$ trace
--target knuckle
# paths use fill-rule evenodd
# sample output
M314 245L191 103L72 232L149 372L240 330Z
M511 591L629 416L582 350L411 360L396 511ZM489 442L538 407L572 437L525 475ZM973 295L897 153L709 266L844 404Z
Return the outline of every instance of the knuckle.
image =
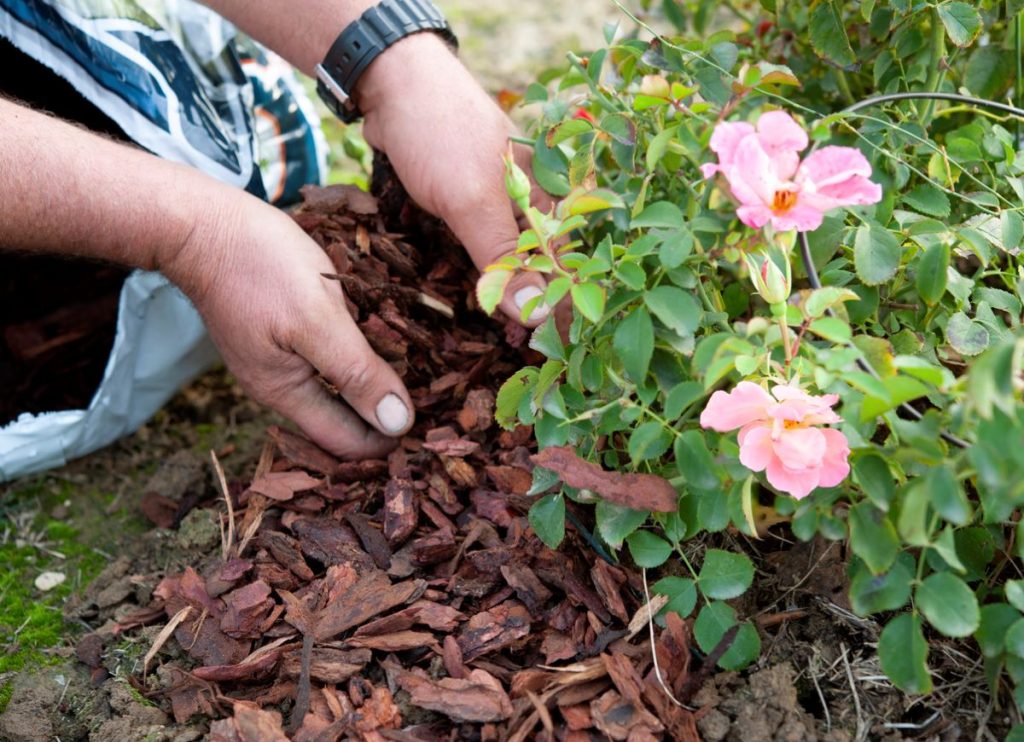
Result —
M336 385L343 395L352 394L359 395L372 389L380 378L380 373L371 359L361 356L350 359L348 363L338 371L334 380Z

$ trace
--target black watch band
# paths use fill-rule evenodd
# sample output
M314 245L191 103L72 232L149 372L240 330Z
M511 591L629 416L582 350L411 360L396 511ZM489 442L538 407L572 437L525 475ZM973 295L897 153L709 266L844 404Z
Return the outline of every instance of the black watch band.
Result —
M425 31L433 31L443 36L453 47L457 47L457 40L441 11L428 0L383 0L379 4L367 10L355 21L348 25L335 41L321 64L316 66L317 92L328 108L344 122L349 123L360 118L361 113L351 99L351 94L361 76L372 62L387 48L406 36Z

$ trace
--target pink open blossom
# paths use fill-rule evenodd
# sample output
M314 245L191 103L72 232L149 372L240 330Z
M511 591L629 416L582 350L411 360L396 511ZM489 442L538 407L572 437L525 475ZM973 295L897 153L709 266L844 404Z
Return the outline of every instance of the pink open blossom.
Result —
M744 380L731 392L715 391L699 419L702 427L724 432L739 428L740 462L752 471L765 471L769 483L777 489L799 499L806 496L816 488L835 486L848 476L850 470L848 462L850 451L847 439L841 431L820 426L841 422L841 418L831 409L838 401L837 395L812 396L794 386L776 385L770 394L757 384Z
M882 195L881 187L870 180L871 165L856 147L826 146L814 152L801 162L800 153L810 143L806 133L788 113L774 110L761 115L755 126L745 122L724 122L717 125L710 140L710 147L718 155L719 163L706 163L700 168L707 179L721 172L738 204L737 215L746 226L758 229L769 223L778 231L813 231L821 225L824 213L837 207L878 203Z

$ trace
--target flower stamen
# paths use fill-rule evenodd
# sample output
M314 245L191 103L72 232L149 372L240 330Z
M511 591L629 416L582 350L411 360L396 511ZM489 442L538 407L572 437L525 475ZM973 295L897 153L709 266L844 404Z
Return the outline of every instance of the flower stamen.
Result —
M791 210L796 204L798 195L797 192L789 190L777 190L773 196L772 211L776 214L784 214Z

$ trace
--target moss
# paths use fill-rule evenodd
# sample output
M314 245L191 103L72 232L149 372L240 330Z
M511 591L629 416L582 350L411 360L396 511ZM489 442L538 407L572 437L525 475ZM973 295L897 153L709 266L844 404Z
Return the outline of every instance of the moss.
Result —
M7 707L12 697L14 688L13 686L13 682L5 682L0 688L0 714L3 714Z
M65 522L41 517L31 518L31 513L64 501L70 494L66 485L55 487L39 480L10 494L0 515L0 534L8 534L0 546L0 674L52 663L58 660L47 651L61 644L70 632L65 624L62 607L66 598L92 580L103 568L107 560L84 542L78 529ZM36 577L48 569L66 574L65 582L48 592L40 592L35 586Z

